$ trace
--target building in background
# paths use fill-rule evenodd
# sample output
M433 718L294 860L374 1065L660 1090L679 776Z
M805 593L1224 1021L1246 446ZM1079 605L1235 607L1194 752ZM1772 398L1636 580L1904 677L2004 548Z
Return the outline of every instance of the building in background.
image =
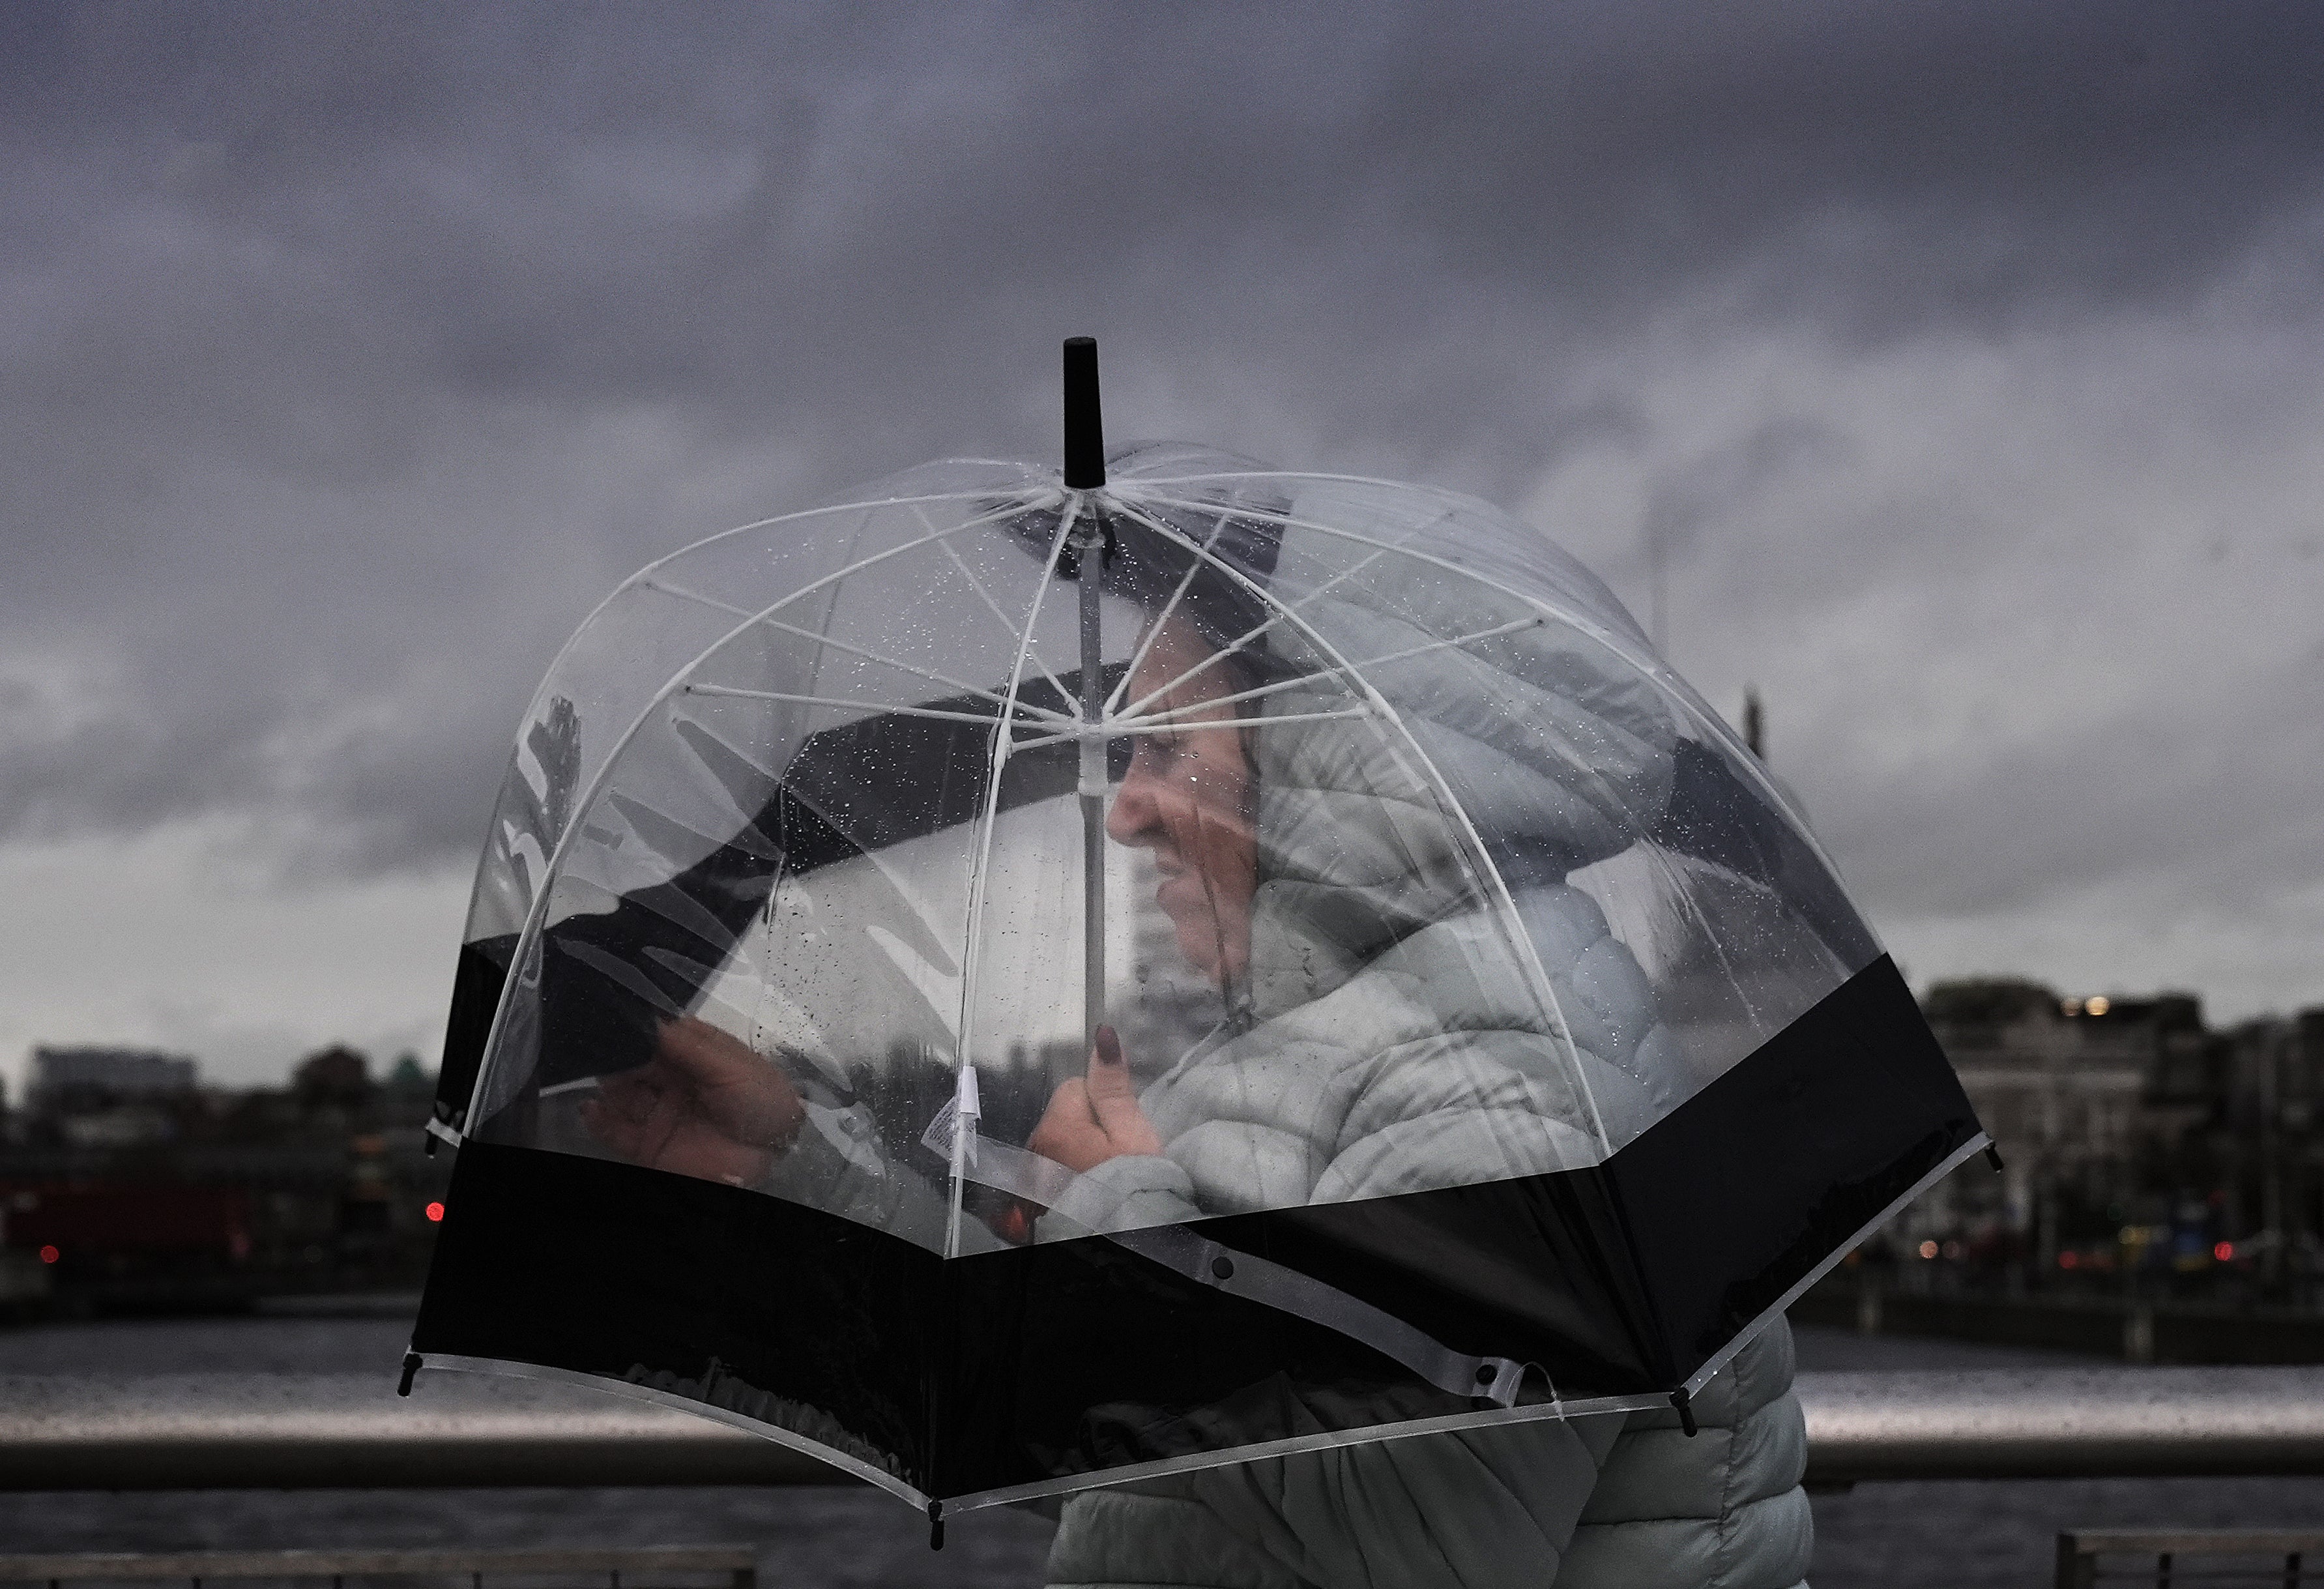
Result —
M1910 1284L2011 1294L2056 1290L2324 1303L2324 1007L2210 1030L2194 995L2068 995L2031 981L1994 978L1937 984L1923 1008L2006 1162L2002 1175L1965 1165L1868 1244L1865 1261ZM412 1287L421 1277L450 1162L422 1149L434 1079L408 1054L379 1074L363 1053L337 1045L308 1056L281 1087L206 1087L192 1058L144 1050L50 1047L34 1050L25 1102L0 1132L0 1283L37 1263L44 1286L0 1285L0 1312L39 1292L53 1306L161 1308L233 1307L268 1293ZM1130 946L1138 995L1120 1017L1125 1047L1142 1080L1160 1071L1218 1018L1216 991L1185 973L1163 923ZM987 1132L1022 1142L1056 1086L1087 1066L1081 1043L1019 1044L986 1088ZM849 1077L857 1088L908 1089L915 1104L887 1112L896 1119L932 1119L955 1091L950 1061L933 1051L895 1055ZM920 1162L931 1151L915 1136L880 1144L899 1162ZM965 1200L980 1217L1008 1213L980 1188Z
M434 1080L408 1055L379 1081L364 1055L337 1046L307 1058L282 1088L205 1088L194 1059L140 1050L50 1048L34 1050L25 1107L9 1115L0 1151L0 1244L12 1266L42 1265L49 1305L67 1308L174 1310L240 1307L266 1293L413 1287L420 1280L449 1162L425 1157L421 1124L429 1113Z
M42 1046L32 1051L26 1104L32 1109L68 1107L101 1101L116 1102L183 1096L196 1090L199 1068L194 1058L154 1050L129 1048Z
M138 1147L170 1141L176 1135L178 1113L198 1090L198 1067L191 1057L139 1049L100 1047L38 1047L31 1054L25 1114L30 1119L53 1122L56 1131L78 1146L98 1149Z
M2067 995L2033 982L1997 977L1941 984L1928 990L1923 1010L2007 1164L2001 1178L1957 1175L1896 1224L1890 1249L1906 1259L1947 1259L1964 1283L2115 1288L2132 1281L2181 1291L2226 1289L2306 1298L2317 1280L2319 1231L2324 1224L2324 1008L2211 1031L2195 994Z

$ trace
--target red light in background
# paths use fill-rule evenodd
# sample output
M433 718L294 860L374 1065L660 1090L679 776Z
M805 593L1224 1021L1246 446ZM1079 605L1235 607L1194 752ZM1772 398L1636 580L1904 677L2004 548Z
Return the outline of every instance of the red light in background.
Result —
M2070 1251L2060 1252L2058 1259L2059 1265L2061 1269L2070 1270L2076 1268L2080 1261L2077 1253Z
M2231 1261L2234 1256L2233 1243L2223 1241L2216 1243L2212 1251L2212 1255L2217 1261L2225 1262Z
M440 1222L445 1216L445 1205L439 1201L432 1201L426 1205L425 1214L428 1220L431 1222Z
M56 1264L61 1256L60 1248L52 1244L45 1244L39 1249L38 1256L43 1264Z

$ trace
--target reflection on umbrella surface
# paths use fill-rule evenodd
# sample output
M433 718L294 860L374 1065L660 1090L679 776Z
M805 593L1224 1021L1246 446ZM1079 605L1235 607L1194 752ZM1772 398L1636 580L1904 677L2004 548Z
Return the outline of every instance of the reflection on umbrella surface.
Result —
M622 585L567 644L522 729L479 866L433 1129L460 1151L410 1364L574 1375L706 1411L811 1450L940 1514L1163 1471L1431 1429L1685 1402L1763 1323L1880 1220L1987 1141L1903 983L1782 795L1592 576L1545 540L1470 498L1382 482L1286 473L1185 447L1146 447L1096 462L1093 350L1065 473L981 460L927 465L848 503L746 527L676 552Z

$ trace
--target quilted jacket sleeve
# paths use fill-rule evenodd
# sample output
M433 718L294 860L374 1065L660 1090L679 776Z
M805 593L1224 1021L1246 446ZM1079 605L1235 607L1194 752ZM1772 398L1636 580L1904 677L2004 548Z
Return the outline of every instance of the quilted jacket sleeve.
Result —
M1804 1578L1812 1552L1813 1529L1808 1499L1802 1486L1806 1454L1804 1419L1792 1387L1794 1352L1788 1323L1778 1317L1693 1399L1702 1433L1689 1439L1667 1409L1634 1414L1626 1419L1583 1515L1559 1589L1622 1589L1642 1583L1700 1584L1720 1589L1784 1589Z

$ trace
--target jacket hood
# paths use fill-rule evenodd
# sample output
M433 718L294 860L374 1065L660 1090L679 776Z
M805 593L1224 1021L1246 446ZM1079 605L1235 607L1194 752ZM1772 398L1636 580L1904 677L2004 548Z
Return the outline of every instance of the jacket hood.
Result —
M1659 687L1600 639L1475 579L1339 581L1319 595L1316 568L1347 564L1345 545L1294 524L1285 531L1277 559L1293 601L1308 651L1324 650L1367 679L1385 713L1289 722L1350 705L1333 679L1268 696L1253 737L1259 885L1254 898L1250 974L1252 1013L1260 1020L1331 992L1381 952L1423 927L1489 903L1489 865L1512 891L1563 879L1569 871L1622 851L1654 825L1669 796L1679 729ZM1303 493L1287 518L1360 527L1369 504L1360 489ZM1469 644L1441 644L1443 638L1521 624Z

